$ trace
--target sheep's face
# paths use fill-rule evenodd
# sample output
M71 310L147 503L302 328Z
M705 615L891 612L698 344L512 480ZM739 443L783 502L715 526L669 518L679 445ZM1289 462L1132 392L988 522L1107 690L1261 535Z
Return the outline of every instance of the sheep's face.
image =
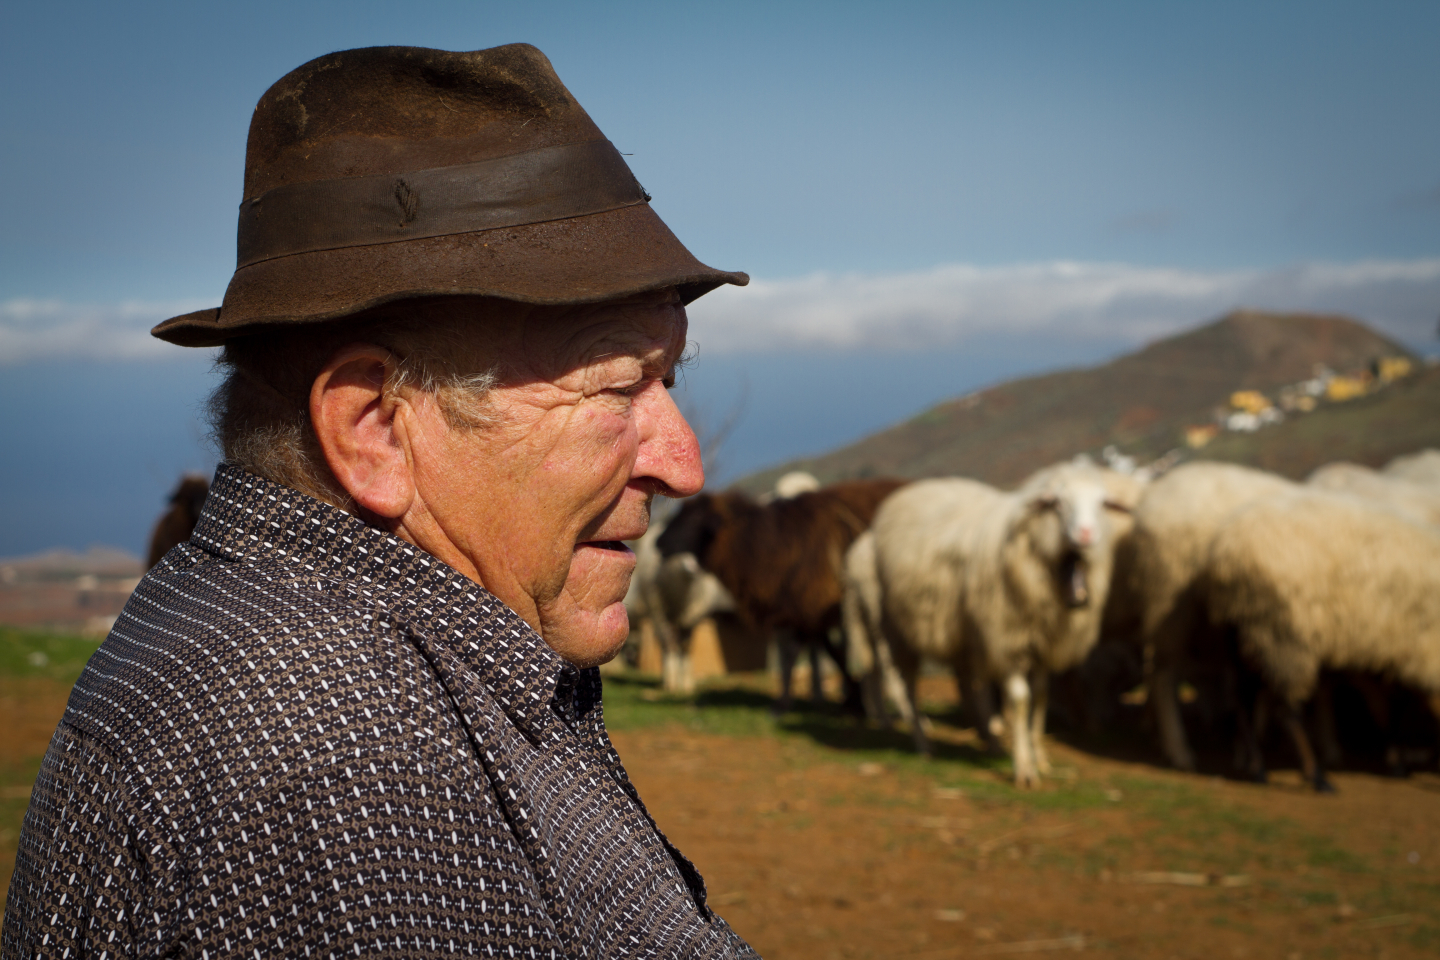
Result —
M1065 550L1088 555L1104 537L1107 529L1105 516L1106 496L1103 486L1096 481L1073 480L1044 492L1035 498L1032 506L1043 511L1052 511L1058 520L1060 540Z
M1067 543L1075 549L1087 553L1102 539L1104 528L1105 491L1099 482L1076 482L1064 495L1059 497L1057 505Z
M1061 484L1056 484L1036 497L1032 505L1042 513L1042 527L1038 539L1044 546L1044 553L1052 559L1058 592L1070 608L1086 607L1090 603L1089 568L1093 553L1106 536L1106 493L1100 482L1071 477Z

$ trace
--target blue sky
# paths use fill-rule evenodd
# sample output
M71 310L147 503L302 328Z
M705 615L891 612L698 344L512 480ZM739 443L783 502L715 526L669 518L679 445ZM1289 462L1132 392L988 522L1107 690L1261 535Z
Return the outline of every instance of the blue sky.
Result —
M746 415L725 453L724 476L837 444L992 379L1075 362L1090 362L1238 306L1348 310L1421 347L1432 341L1440 302L1440 5L1433 3L1020 3L515 3L463 2L9 3L0 22L0 172L8 186L0 245L0 400L13 415L0 425L0 449L28 451L22 466L0 466L0 496L38 516L76 501L44 479L83 451L95 476L88 517L0 536L0 555L101 540L136 550L174 472L209 465L194 414L205 389L204 357L148 344L143 329L173 312L218 303L231 271L247 121L258 95L293 66L336 48L391 43L474 49L523 39L540 47L655 197L654 206L702 260L755 275L755 288L703 299L691 311L702 360L687 376L688 401L715 420L745 396ZM40 373L69 382L65 403L48 402L34 385ZM125 397L122 384L140 379L144 397Z

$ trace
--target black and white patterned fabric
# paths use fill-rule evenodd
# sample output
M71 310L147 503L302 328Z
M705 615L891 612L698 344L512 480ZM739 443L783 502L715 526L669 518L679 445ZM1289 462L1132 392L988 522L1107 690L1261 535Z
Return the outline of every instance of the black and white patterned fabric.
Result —
M704 884L693 866L662 836L636 794L604 729L599 671L574 669L493 596L429 555L326 504L222 464L191 542L173 550L142 582L81 676L44 760L24 824L4 921L3 957L95 958L152 956L292 958L483 956L513 958L754 957L752 949L706 906Z

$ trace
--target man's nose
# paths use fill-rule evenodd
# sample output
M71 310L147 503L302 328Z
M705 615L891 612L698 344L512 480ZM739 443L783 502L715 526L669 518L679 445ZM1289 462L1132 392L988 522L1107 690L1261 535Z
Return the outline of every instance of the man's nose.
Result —
M704 487L704 475L701 454L697 438L667 390L657 383L651 388L638 406L637 413L640 440L634 477L638 479L648 478L658 482L657 494L675 498L693 496Z

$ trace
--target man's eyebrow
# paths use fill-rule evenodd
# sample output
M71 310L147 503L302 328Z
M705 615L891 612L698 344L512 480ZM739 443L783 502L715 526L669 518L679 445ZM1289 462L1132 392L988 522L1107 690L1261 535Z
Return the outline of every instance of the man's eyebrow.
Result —
M672 381L682 372L688 369L698 360L699 352L698 344L693 341L687 341L681 352L670 365L667 376Z

